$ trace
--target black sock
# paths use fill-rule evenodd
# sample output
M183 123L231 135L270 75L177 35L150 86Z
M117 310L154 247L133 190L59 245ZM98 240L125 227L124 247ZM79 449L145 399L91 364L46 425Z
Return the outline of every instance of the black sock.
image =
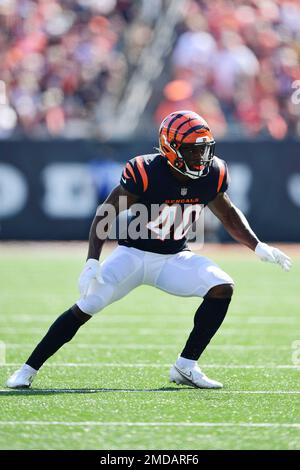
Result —
M26 362L30 366L37 370L41 367L46 360L50 357L67 342L71 340L77 331L84 322L77 318L71 309L69 309L57 318L55 322L53 323L44 337L34 350Z
M196 312L194 319L194 327L181 354L182 357L193 360L198 360L204 350L221 325L224 319L230 303L231 298L206 298Z

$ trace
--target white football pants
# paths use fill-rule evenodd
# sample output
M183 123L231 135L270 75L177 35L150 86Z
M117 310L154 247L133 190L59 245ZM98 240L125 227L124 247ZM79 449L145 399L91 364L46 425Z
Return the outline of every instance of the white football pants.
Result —
M120 299L137 287L144 284L153 286L174 295L187 297L194 296L203 297L212 287L222 284L235 284L230 276L220 269L214 262L207 258L188 251L183 251L176 254L167 255L143 251L131 247L119 246L101 263L101 271L104 283L93 280L90 285L86 296L79 299L77 305L85 314L93 315L115 301Z

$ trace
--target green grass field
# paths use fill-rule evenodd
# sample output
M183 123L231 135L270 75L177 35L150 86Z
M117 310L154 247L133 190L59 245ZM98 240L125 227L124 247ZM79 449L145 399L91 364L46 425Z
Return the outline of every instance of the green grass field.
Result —
M50 247L16 249L2 246L0 253L0 339L6 350L6 362L0 369L0 449L7 449L300 449L300 370L292 359L300 358L292 343L300 339L299 294L300 260L296 258L291 273L283 273L279 267L260 262L245 250L232 256L229 249L208 253L236 280L236 292L225 322L201 359L201 366L208 375L224 383L224 390L206 391L168 383L169 368L181 350L191 328L194 313L199 304L199 299L180 298L143 286L99 314L79 331L75 338L52 358L40 371L31 391L10 391L4 387L5 379L23 362L57 316L77 300L77 279L83 263L86 246L74 250Z

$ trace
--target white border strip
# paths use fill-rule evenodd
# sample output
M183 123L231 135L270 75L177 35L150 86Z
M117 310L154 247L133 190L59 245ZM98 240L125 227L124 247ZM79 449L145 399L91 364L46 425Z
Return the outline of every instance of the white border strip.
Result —
M87 421L63 422L65 421L0 421L0 425L13 425L46 426L46 425L70 427L75 426L83 427L88 426L104 426L102 427L119 426L144 427L234 427L257 428L287 428L300 429L300 423L248 423L242 422L238 423L220 422L196 422L192 423L182 422L109 422Z
M43 367L101 367L134 368L156 368L169 367L172 365L169 363L116 363L98 362L93 363L49 363L44 365ZM291 369L300 370L300 365L290 365L282 364L284 365L270 364L263 365L261 364L258 365L252 364L201 364L201 367L206 368L238 369ZM5 367L15 367L20 366L20 363L7 363L0 366Z
M118 349L131 349L135 350L137 349L148 350L157 349L161 350L166 349L177 349L179 345L161 344L136 344L132 343L124 344L117 343L119 344L110 344L109 347L111 349L117 348ZM261 351L270 350L274 353L274 345L250 345L226 344L224 345L210 345L209 348L211 350L230 350L228 351L237 350L254 350ZM75 349L103 349L107 350L108 347L107 344L100 344L82 343L78 344L74 342L69 344L69 348L73 345ZM29 348L33 348L33 343L5 343L7 348L18 349ZM291 345L286 346L282 345L280 346L276 346L276 351L291 351Z
M65 389L41 389L37 388L27 389L15 389L11 390L7 388L5 389L0 389L0 395L4 395L9 396L10 392L12 395L18 393L22 395L26 394L31 395L37 395L45 393L67 393L71 394L100 393L98 392L105 393L111 392L118 393L142 393L146 392L161 393L166 393L181 390L191 390L192 387L186 388L174 388L172 389L155 388L135 389L126 389L108 388L90 389L86 388L82 389L71 389L73 388ZM300 390L231 390L201 389L193 388L193 390L197 390L197 393L203 393L207 391L211 394L214 392L221 394L240 395L300 395Z
M110 326L108 327L104 324L100 325L99 328L92 328L88 325L86 329L81 330L80 334L89 338L93 337L95 341L95 335L98 339L112 336L116 337L117 333L121 337L123 332L126 332L126 337L135 339L140 336L148 336L153 334L157 335L160 329L164 327L168 328L168 333L174 336L173 340L184 332L188 333L191 329L191 325L180 325L176 328L169 328L167 324L158 324L154 327L149 327L145 328L134 325L130 326L115 326ZM15 337L16 333L18 334L26 332L28 334L35 334L40 335L45 333L42 326L40 327L25 326L24 324L19 324L13 327L1 327L1 333L4 335L12 335ZM257 332L254 328L249 330L241 328L233 328L224 326L222 330L222 336L229 336L238 335L239 337L247 335L247 338L252 338L254 335L257 340ZM281 329L276 332L282 339L283 331L283 324L280 324ZM284 332L284 334L291 336L291 329L289 325L285 325L289 330Z
M182 316L179 313L175 319L174 316L166 316L151 314L151 316L144 314L142 315L104 316L95 317L101 319L101 324L126 324L131 323L136 324L143 323L146 321L150 323L155 321L158 324L165 323L178 325L180 322L184 325L188 324L189 320L193 322L193 318L188 319L184 316ZM234 315L233 313L226 323L237 323L242 322L242 324L292 324L296 325L300 319L295 316L268 316L264 315L258 316ZM19 324L22 323L51 323L56 319L56 315L46 315L46 316L23 314L9 314L9 324L16 322ZM3 327L7 320L6 318L5 323L3 320Z

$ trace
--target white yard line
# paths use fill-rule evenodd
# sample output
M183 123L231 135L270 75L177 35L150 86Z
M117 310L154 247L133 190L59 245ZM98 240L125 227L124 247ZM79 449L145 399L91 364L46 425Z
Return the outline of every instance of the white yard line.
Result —
M101 312L96 318L99 318L99 324L104 324L109 323L113 324L144 323L156 321L157 325L162 323L175 324L187 323L188 320L184 314L178 314L176 317L169 315L167 317L162 314L150 315L143 313L140 315L119 315L101 316ZM262 324L293 324L297 325L299 322L299 317L293 316L294 317L278 316L266 316L262 315L258 316L237 315L231 314L227 322L234 323L253 324L257 323ZM11 314L5 318L5 323L9 324L14 322L23 323L51 323L56 319L56 315L41 316L37 314Z
M110 427L119 426L144 427L234 427L257 428L289 428L300 429L300 423L272 423L268 422L264 423L254 423L240 422L236 423L230 422L196 422L192 423L182 422L110 422L88 421L75 421L71 422L57 421L0 421L0 425L12 425L47 426L45 425L70 427L75 426L83 427L88 426Z
M154 327L139 328L135 325L129 326L124 323L124 325L118 326L107 326L104 324L100 324L98 328L93 328L89 327L81 331L80 334L87 334L88 336L99 337L99 341L103 337L112 335L115 337L125 332L127 337L146 336L155 334L156 336L164 325L165 326L169 334L179 335L184 331L189 332L191 328L191 325L178 325L175 329L175 327L170 328L167 324L163 325L158 324ZM27 334L43 334L45 330L44 324L39 327L33 327L20 324L12 327L1 327L0 334L13 334L13 335L22 333L23 335ZM225 325L222 329L222 335L225 336L237 335L241 336L242 334L253 335L257 336L257 330L252 325L247 328L247 325L241 324L240 328L230 328ZM282 333L283 325L281 324L277 330L277 334ZM287 333L291 334L291 330L290 327ZM298 333L295 339L299 337L299 331ZM265 331L260 334L265 334Z
M161 350L168 349L177 349L178 345L162 344L123 344L117 343L119 344L110 344L108 349L130 349L137 350L135 349L148 350L157 349ZM274 351L274 345L246 345L229 344L225 345L210 345L209 348L211 350L243 350L248 351L256 350L260 351L269 350ZM107 344L102 344L80 343L81 344L69 343L78 349L103 349L107 350L108 348ZM6 347L14 349L32 348L35 345L32 343L5 343ZM291 346L280 346L276 345L276 351L291 351Z
M156 368L169 367L172 365L169 363L113 363L104 362L84 363L70 363L47 363L42 367L107 367L130 368ZM206 368L238 369L291 369L300 370L300 365L292 365L286 364L282 365L274 364L261 364L257 365L253 364L224 364L201 364L201 367ZM4 367L20 366L20 363L7 363L0 365Z
M6 395L18 393L32 395L36 394L51 393L66 393L70 394L83 393L96 393L101 392L108 393L106 392L123 393L139 393L143 392L168 393L172 391L169 389L152 389L148 388L142 389L120 389L116 388L82 389L57 389L40 389L36 388L30 389L10 390L7 388L3 389L0 389L0 395ZM209 392L210 394L214 392L219 394L240 395L300 395L300 390L223 390L206 390L201 390L200 393ZM183 388L180 390L191 390L192 386L188 388ZM181 389L173 387L175 391ZM200 389L194 388L195 391Z

